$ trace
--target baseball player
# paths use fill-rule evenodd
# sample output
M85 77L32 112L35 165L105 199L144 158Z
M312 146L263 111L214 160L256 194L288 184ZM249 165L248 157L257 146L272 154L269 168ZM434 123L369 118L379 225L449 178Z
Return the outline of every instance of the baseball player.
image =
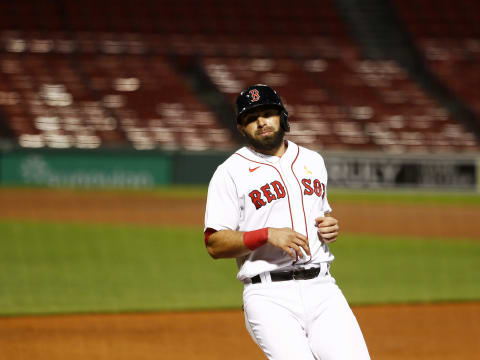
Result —
M249 145L238 150L217 168L209 184L205 218L205 241L208 252L213 258L236 258L239 270L237 278L244 283L243 302L247 331L269 359L280 360L361 360L370 358L361 330L346 300L329 271L330 265L334 258L328 247L328 243L335 241L339 232L338 221L330 215L332 210L327 199L327 174L323 159L319 154L284 139L285 132L289 131L288 113L276 92L268 86L259 84L248 87L236 99L236 120L238 130L245 138Z

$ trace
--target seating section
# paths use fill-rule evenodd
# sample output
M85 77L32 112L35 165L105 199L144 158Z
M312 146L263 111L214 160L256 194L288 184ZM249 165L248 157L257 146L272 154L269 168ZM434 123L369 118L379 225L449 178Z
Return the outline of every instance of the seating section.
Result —
M231 133L220 127L211 111L199 102L161 56L148 57L135 55L128 56L102 55L80 55L73 57L55 54L30 54L9 54L0 60L1 72L0 104L10 122L12 129L22 145L33 147L37 146L93 148L101 145L119 146L128 141L137 149L151 149L157 147L169 149L183 148L195 150L230 147Z
M287 35L292 34L304 37L317 36L346 37L345 27L339 21L333 1L303 0L299 3L285 0L265 0L253 2L239 2L219 0L177 0L173 2L165 0L144 0L140 3L136 0L82 0L65 0L60 2L50 1L45 2L25 1L0 1L0 17L2 29L34 31L40 30L49 31L131 33L196 34L217 35L241 34L248 37L260 37L274 34Z
M426 0L421 1L407 0L395 0L394 5L401 19L411 34L417 46L423 54L429 68L446 84L456 97L460 99L473 109L477 117L480 118L480 32L478 25L480 21L480 2L473 0L464 0L455 2Z
M476 38L480 38L480 30L478 27L480 4L477 0L463 0L459 1L439 0L393 0L392 2L397 13L401 20L416 39L431 38L450 38L455 39Z
M209 78L232 103L240 90L253 83L266 83L276 88L286 103L292 122L291 140L312 148L333 150L450 151L478 150L478 141L437 104L393 62L372 61L363 59L337 12L333 0L319 2L312 0L297 2L266 0L252 4L212 0L144 1L140 7L135 0L67 1L41 3L35 2L0 2L0 109L21 146L39 146L92 148L102 146L120 146L128 142L138 149L230 149L235 145L230 127L226 128L190 89L188 82L175 68L173 58L198 59ZM479 46L474 40L461 41L455 46L462 47L464 69L475 70ZM480 110L472 92L477 75L472 74L469 81L452 83L452 88ZM428 8L427 2L410 0L400 4L401 9ZM445 62L437 59L430 64L440 74L452 72ZM429 38L430 52L438 56L444 49ZM455 21L450 16L446 22L451 26ZM443 2L435 11L442 11ZM416 15L427 14L419 10Z
M337 51L330 51L309 59L273 58L204 57L203 62L205 68L212 80L232 101L241 89L252 83L264 83L273 85L285 101L291 118L292 130L289 137L300 144L315 148L334 150L386 150L395 152L414 151L442 151L475 150L477 146L474 136L466 131L448 115L444 109L430 98L394 62L370 61L362 59L354 47L337 45Z

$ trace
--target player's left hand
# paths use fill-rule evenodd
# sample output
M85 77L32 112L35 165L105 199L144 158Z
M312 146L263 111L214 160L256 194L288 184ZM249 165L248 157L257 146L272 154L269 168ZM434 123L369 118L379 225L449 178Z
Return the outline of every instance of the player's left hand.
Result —
M319 239L324 242L329 243L336 241L338 236L339 230L338 220L330 216L326 216L324 217L319 217L315 218L316 225L315 225L318 229L317 231Z

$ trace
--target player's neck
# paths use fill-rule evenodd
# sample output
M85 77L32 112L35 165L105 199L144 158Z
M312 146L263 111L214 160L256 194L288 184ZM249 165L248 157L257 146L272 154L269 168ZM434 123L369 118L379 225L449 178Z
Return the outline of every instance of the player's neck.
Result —
M286 151L288 146L288 144L286 140L283 140L279 146L271 150L262 150L254 149L256 152L261 153L265 155L276 156L281 158Z

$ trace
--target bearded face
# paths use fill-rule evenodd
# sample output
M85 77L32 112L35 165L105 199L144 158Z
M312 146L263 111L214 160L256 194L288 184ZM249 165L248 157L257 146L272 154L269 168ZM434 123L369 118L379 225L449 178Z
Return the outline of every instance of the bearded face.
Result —
M248 134L250 133L245 133L246 139L250 146L259 151L259 152L270 151L279 147L282 142L284 138L285 131L279 126L278 129L266 128L269 130L266 132L259 131L252 135Z
M269 152L279 147L284 139L285 132L280 125L280 117L278 109L266 109L254 111L248 114L242 119L242 123L239 127L240 132L244 135L249 145L259 152Z

